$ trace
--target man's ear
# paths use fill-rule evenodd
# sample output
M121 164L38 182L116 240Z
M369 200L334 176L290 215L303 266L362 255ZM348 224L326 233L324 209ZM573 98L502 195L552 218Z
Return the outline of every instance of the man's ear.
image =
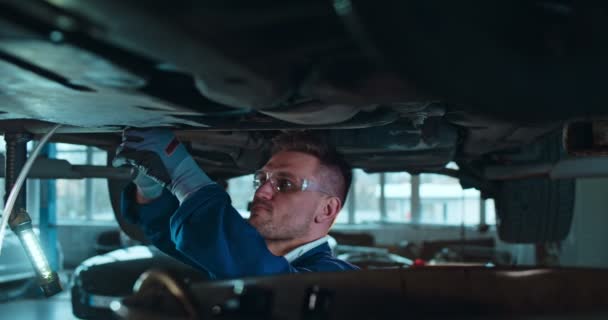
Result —
M340 210L342 205L340 199L336 197L328 197L324 202L319 213L315 217L315 223L323 223L328 221L332 224Z

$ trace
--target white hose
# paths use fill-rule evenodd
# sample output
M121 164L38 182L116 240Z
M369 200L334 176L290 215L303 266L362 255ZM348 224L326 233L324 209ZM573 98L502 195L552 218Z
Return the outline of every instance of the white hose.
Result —
M9 217L11 213L20 190L27 177L28 174L34 162L41 150L48 140L55 132L62 125L58 124L54 127L46 134L43 137L36 146L33 151L24 165L19 175L15 184L11 190L5 206L0 224L0 254L1 252L2 246L6 231L6 227L8 223Z

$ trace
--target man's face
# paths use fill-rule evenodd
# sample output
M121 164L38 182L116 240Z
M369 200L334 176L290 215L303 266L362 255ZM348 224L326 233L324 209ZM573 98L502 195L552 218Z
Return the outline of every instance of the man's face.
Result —
M270 182L266 182L256 190L253 201L249 221L266 240L289 240L305 236L309 233L313 226L315 213L319 206L319 201L324 194L317 192L307 192L297 191L290 193L276 192ZM307 179L318 184L319 160L315 157L305 153L290 151L284 151L274 155L261 170L272 173L273 176L286 174L300 179Z

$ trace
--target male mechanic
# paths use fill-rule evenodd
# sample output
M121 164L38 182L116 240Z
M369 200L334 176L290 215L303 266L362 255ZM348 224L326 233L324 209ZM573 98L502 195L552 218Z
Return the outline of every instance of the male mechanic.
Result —
M204 270L213 278L220 279L283 273L353 270L358 268L333 256L327 241L327 234L344 203L351 181L351 170L341 157L318 137L305 132L279 135L275 140L271 159L254 176L255 191L250 218L246 220L232 207L230 198L223 188L211 180L197 165L171 131L162 129L146 130L127 129L123 133L123 141L117 152L117 158L126 160L140 172L123 194L123 211L127 219L141 226L148 240L160 249L184 262Z

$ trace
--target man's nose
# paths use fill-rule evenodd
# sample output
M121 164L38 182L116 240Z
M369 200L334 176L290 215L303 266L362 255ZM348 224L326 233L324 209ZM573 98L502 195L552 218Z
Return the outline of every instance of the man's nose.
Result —
M265 181L261 186L259 186L255 193L255 196L264 199L268 200L272 199L274 192L272 185L269 180Z

